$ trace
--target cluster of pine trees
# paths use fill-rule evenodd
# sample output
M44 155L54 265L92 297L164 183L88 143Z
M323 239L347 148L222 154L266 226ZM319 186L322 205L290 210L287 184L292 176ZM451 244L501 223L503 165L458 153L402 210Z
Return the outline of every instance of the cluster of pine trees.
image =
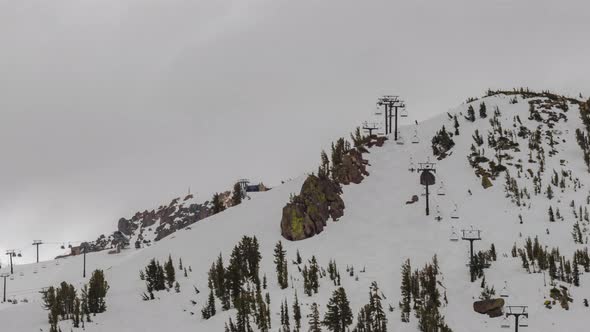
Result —
M262 289L266 287L266 276L262 281L259 275L261 256L257 237L244 236L233 249L230 258L229 263L226 268L221 253L216 261L211 266L208 277L209 294L207 302L201 312L204 319L208 319L216 314L216 298L220 300L222 310L228 310L233 307L238 311L235 320L230 319L226 325L226 331L237 332L250 332L254 323L260 331L269 331L271 326L270 305L270 296L268 292L263 299Z
M480 278L484 278L484 269L489 268L491 264L491 262L496 261L497 257L495 246L496 245L492 244L491 245L490 249L486 251L479 251L474 254L473 260L470 266L470 274L472 282Z
M335 286L340 286L341 284L341 280L340 273L337 267L337 265L335 260L330 260L328 266L327 272L329 277L333 282Z
M467 112L467 116L465 117L468 121L473 122L476 120L475 111L472 105L469 105ZM480 118L486 118L487 116L487 111L485 102L481 102L479 108L479 114Z
M343 164L344 156L350 152L353 148L362 153L368 152L366 145L371 137L362 135L359 127L357 127L354 133L351 133L351 137L352 143L344 138L339 138L335 143L333 142L331 146L331 158L329 158L325 151L322 151L321 156L321 163L318 169L318 177L323 178L331 178L334 182L339 183L339 178L340 170Z
M171 255L169 255L168 260L162 265L154 257L147 266L144 271L140 271L140 279L146 281L146 285L149 296L144 293L141 297L146 300L155 300L154 292L165 290L168 290L174 287L178 293L180 290L180 286L176 279L176 274ZM182 265L181 260L179 265Z
M369 303L361 308L357 316L357 322L356 326L353 330L353 332L387 332L387 318L381 302L382 299L379 290L377 283L373 282L370 287L369 296Z
M586 272L590 272L590 260L588 256L588 251L578 251L575 253L572 261L568 260L560 254L559 248L549 248L540 244L537 236L533 241L530 237L526 239L524 248L517 248L515 243L512 249L512 257L521 257L522 266L527 272L532 273L544 271L548 271L549 276L552 282L557 280L579 286L580 266L582 266Z
M276 268L278 283L282 290L288 287L289 278L288 273L288 264L286 256L286 250L283 248L281 240L276 245L274 251L274 261Z
M444 158L447 156L447 152L453 147L454 147L455 143L447 131L444 125L436 134L432 139L432 146L433 154L438 157L439 160Z
M443 332L449 332L453 331L445 324L444 317L440 313L439 309L442 305L441 295L438 289L437 285L440 281L436 280L440 273L436 256L434 256L432 263L426 265L420 270L416 270L412 272L411 264L409 258L402 266L402 274L401 293L402 299L399 304L401 311L401 320L406 323L410 321L411 311L415 310L415 315L418 319L418 324L421 331L426 332L436 331ZM443 299L447 304L446 292Z
M316 294L318 293L319 285L319 280L321 276L321 273L315 256L313 256L309 262L310 266L304 265L302 272L304 288L304 293L309 296L315 293Z
M84 322L91 322L91 315L95 315L106 311L106 302L105 300L109 287L102 270L95 270L92 274L88 284L84 286L80 292L80 297L74 286L63 281L59 287L50 287L42 292L43 307L49 311L49 316L50 332L56 332L61 331L58 324L60 321L71 319L74 328L84 327Z

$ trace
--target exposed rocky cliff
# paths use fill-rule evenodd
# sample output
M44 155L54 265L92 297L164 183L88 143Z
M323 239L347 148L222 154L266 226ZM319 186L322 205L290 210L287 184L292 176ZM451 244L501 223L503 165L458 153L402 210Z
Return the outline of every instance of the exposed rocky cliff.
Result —
M355 144L355 148L350 148L344 140L340 140L333 149L332 167L324 160L317 175L309 175L303 185L299 194L292 197L290 202L283 209L281 224L281 233L284 238L293 241L306 239L322 232L329 219L336 221L344 215L345 206L341 196L342 192L341 185L358 184L369 174L366 168L369 162L362 157L363 152L368 152L367 148L384 145L386 138L377 136L365 137L358 136L353 138Z

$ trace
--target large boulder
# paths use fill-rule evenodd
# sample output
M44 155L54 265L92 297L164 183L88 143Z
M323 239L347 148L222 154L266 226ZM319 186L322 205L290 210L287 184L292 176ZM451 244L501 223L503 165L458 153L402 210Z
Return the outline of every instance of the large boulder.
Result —
M336 222L343 214L344 208L344 203L340 196L342 192L340 186L336 183L328 178L321 178L314 175L309 175L303 185L300 194L292 198L291 202L284 207L281 222L281 233L287 240L296 241L306 239L322 232L328 221L331 217Z
M362 158L362 153L355 149L353 149L348 152L342 157L342 163L334 169L334 177L337 182L343 185L347 185L351 183L359 184L368 174L366 170L366 165L368 162Z
M130 236L137 229L137 225L131 222L131 221L124 218L120 218L118 222L118 231L125 235Z
M475 312L482 314L485 314L492 318L498 317L502 316L503 312L503 308L505 303L504 299L498 298L500 299L493 299L474 302L473 307Z

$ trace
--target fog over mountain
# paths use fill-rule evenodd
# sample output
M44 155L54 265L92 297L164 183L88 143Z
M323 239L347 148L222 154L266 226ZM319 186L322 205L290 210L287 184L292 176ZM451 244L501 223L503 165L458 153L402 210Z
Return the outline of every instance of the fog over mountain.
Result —
M486 89L525 86L573 95L590 96L589 4L585 1L509 0L491 1L456 0L444 1L294 1L84 0L22 1L0 0L0 222L2 229L0 249L21 248L28 250L34 237L56 242L92 239L100 232L112 231L118 218L165 203L190 189L205 200L214 192L229 189L237 177L247 177L273 185L315 168L321 148L372 115L376 97L384 93L399 94L406 100L412 121L426 119L464 101L463 96L480 96ZM45 260L57 252L47 249Z

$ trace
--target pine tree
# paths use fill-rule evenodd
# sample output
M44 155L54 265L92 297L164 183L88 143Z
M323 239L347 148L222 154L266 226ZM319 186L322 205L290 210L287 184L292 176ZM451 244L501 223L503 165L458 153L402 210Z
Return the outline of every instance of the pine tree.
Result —
M550 185L547 186L546 194L548 199L551 200L554 196L553 191Z
M274 256L275 260L278 282L282 290L288 288L288 275L286 257L286 252L283 248L281 240L276 245L274 252Z
M293 331L299 332L301 327L301 308L298 300L297 293L295 293L295 298L293 306L293 316L295 324L295 330Z
M207 303L205 307L201 311L203 319L208 319L212 317L216 314L215 299L214 294L212 290L210 290Z
M456 114L454 117L454 126L455 130L454 134L456 135L460 135L459 128L460 127Z
M573 273L572 277L574 286L578 287L580 286L580 282L579 277L580 273L578 265L579 263L576 255L574 255L573 262Z
M549 217L549 221L551 222L555 222L555 218L553 210L551 206L550 207L548 211Z
M370 312L372 326L371 327L371 331L376 332L387 332L387 319L381 303L381 298L379 294L379 289L376 282L372 282L371 287L369 309L370 307L369 314Z
M213 196L212 201L212 210L213 214L216 214L221 212L225 210L225 205L223 204L222 197L219 193L215 193Z
M469 105L467 112L467 114L466 119L471 122L474 122L475 120L475 113L474 109L472 105Z
M297 248L296 255L296 262L297 264L301 264L302 263L302 259L300 255L299 251Z
M231 199L232 203L232 206L235 206L241 204L242 200L242 188L239 182L234 185Z
M485 118L487 117L486 106L486 105L483 101L480 105L479 112L480 118Z
M410 317L411 307L410 308L412 290L411 273L411 269L410 260L408 259L402 266L402 277L401 288L402 300L400 304L401 314L401 318L402 322L408 323L410 321Z
M181 271L184 270L182 260L182 258L179 258L179 265L178 269Z
M311 306L311 311L310 315L308 315L309 320L308 325L309 323L309 332L321 332L321 325L320 316L317 303L313 302Z
M73 316L72 323L74 328L79 328L80 323L81 319L81 302L79 298L77 296L75 299Z
M283 326L285 330L286 331L290 331L290 322L289 311L289 307L286 299L285 298L284 305L284 321Z
M89 312L94 314L106 312L106 305L105 298L109 288L108 284L104 277L104 274L102 270L95 270L92 274L88 286L88 306Z
M347 328L352 322L353 315L344 288L340 287L334 291L332 297L327 305L327 311L324 317L323 324L329 330L335 332L345 332Z
M170 254L168 260L165 264L164 267L165 273L165 277L168 288L172 288L176 280L175 275L175 268Z

